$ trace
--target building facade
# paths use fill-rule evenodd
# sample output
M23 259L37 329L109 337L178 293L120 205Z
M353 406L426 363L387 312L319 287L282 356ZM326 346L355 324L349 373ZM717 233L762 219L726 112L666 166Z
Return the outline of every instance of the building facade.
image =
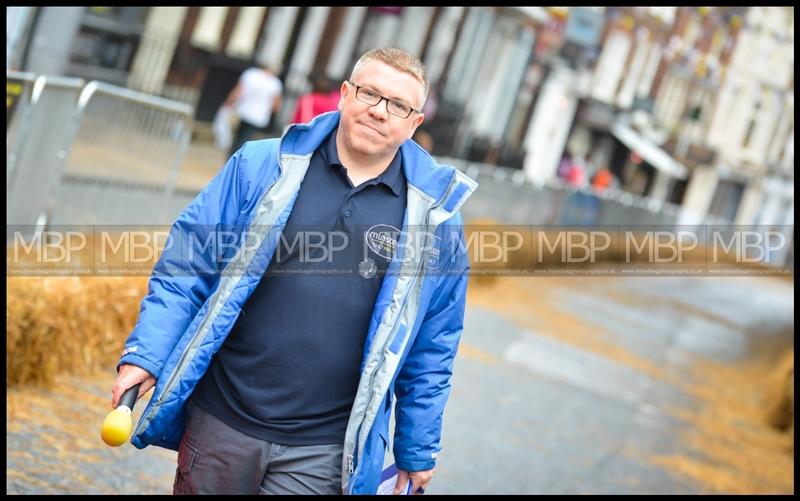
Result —
M525 170L527 177L540 183L558 176L558 166L566 156L577 158L587 166L587 179L600 168L609 168L626 191L687 208L687 224L702 221L709 215L741 224L780 224L790 220L793 203L793 8L789 7L598 7L349 7L249 6L241 7L7 7L7 68L103 80L194 104L199 127L209 122L244 68L265 63L281 76L285 87L284 105L275 121L276 132L289 120L297 98L310 89L310 77L318 73L342 81L359 55L371 47L398 46L421 58L428 68L431 86L423 128L433 136L435 154Z

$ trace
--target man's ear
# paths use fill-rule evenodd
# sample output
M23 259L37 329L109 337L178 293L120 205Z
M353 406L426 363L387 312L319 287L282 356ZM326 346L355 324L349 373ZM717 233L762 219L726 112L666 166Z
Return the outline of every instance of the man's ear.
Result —
M418 113L413 120L411 130L408 139L411 139L414 135L417 129L424 121L425 116L421 113Z
M346 82L342 82L342 84L340 88L340 98L337 107L340 112L342 111L344 101L349 91L349 88L347 83Z

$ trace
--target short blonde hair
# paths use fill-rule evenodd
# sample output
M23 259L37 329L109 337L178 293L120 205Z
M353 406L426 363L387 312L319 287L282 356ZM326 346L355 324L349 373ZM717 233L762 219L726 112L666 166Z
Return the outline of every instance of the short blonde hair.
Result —
M425 66L418 58L400 49L394 48L380 48L370 50L362 55L355 64L350 76L352 82L356 76L367 62L371 60L379 60L398 70L405 72L413 76L416 80L422 84L422 91L420 95L420 101L419 108L421 109L426 101L429 89L429 83Z

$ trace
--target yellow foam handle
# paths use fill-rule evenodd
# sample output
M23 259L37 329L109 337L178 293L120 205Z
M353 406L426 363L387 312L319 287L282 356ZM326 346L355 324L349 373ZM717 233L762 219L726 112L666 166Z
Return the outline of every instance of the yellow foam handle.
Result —
M127 441L131 434L133 426L131 410L126 406L121 405L109 413L104 420L101 431L101 439L108 445L114 447L118 447Z

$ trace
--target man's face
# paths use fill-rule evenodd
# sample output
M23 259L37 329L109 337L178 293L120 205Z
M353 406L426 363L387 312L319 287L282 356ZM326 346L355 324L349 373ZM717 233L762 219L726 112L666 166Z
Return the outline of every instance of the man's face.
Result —
M353 153L364 156L380 158L394 155L402 143L411 137L424 119L424 115L414 112L406 119L388 113L386 100L382 100L376 105L371 106L356 98L356 87L344 81L341 88L341 95L338 107L341 112L339 131L342 135L344 146ZM420 97L423 86L412 75L394 68L378 60L369 60L353 78L353 84L367 88L382 96L402 102L414 109L421 109Z

